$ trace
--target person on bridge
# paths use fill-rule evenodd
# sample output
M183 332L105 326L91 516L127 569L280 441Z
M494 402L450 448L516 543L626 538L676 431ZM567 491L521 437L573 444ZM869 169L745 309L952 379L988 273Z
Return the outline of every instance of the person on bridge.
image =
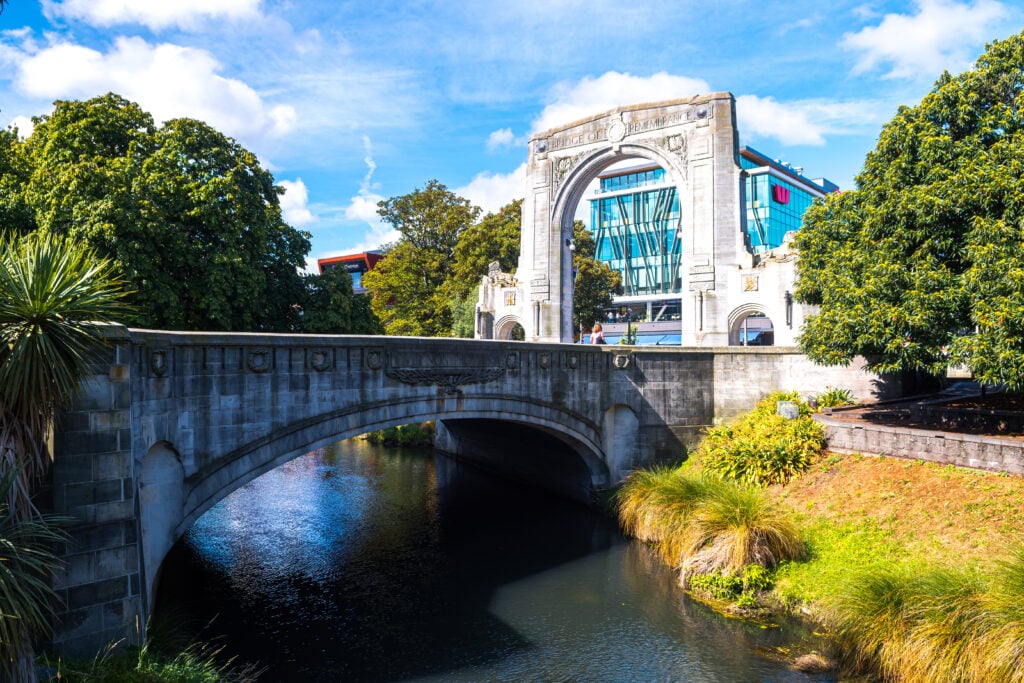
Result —
M592 329L592 332L590 338L590 344L606 344L602 327L601 323L595 323Z

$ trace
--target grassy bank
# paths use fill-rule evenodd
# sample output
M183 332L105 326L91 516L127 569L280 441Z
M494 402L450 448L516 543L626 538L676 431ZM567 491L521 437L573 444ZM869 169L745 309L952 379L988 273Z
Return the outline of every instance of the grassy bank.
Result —
M671 489L687 488L672 479L706 476L707 468L701 466L702 452L679 469L643 474L633 482L662 478L643 499L662 512L647 509L644 516L647 539L660 545L664 559L681 571L681 580L703 596L743 605L755 600L794 611L824 627L832 636L834 660L842 663L846 671L894 681L1024 681L1024 552L1020 544L1024 510L1024 478L895 459L830 454L786 459L774 446L755 469L721 465L723 438L715 441L716 472L745 472L748 485L765 498L764 505L794 525L804 553L757 576L751 582L749 569L723 569L701 578L686 575L685 523L679 521L680 499ZM623 525L640 538L645 537L632 503L623 507ZM794 462L797 469L766 478L763 463ZM756 459L760 456L740 439L735 454ZM758 430L731 424L727 429L740 437ZM750 484L751 480L784 482L763 489Z

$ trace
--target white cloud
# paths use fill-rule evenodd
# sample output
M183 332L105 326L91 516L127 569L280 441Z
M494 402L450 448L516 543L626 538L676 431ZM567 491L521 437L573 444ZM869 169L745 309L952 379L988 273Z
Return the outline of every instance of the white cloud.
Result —
M524 163L513 171L507 174L483 172L476 175L467 185L454 189L454 193L469 200L475 205L483 209L485 213L494 213L514 200L523 198L525 193L526 175L526 164Z
M40 98L89 98L111 91L138 103L159 121L180 117L196 118L233 137L243 138L287 133L295 124L295 111L289 105L279 105L269 110L257 92L243 82L218 75L221 66L211 54L203 50L169 44L152 45L140 38L117 38L111 52L105 53L70 43L58 43L32 54L23 54L17 66L14 86L24 94Z
M25 116L20 115L14 117L8 125L12 128L16 128L18 132L18 136L23 139L28 138L32 133L34 129L34 125L31 119Z
M737 123L741 137L772 138L785 145L824 145L826 135L860 133L883 122L888 109L870 101L836 102L821 100L802 100L787 102L778 102L770 97L763 98L755 95L742 95L736 98Z
M492 132L489 136L486 145L488 150L491 151L501 148L510 147L525 144L525 140L516 137L510 128L504 128Z
M49 19L62 18L82 21L88 24L103 27L126 24L140 24L156 30L174 26L184 29L200 28L204 22L219 19L237 20L259 17L260 0L43 0L43 12Z
M316 223L319 219L308 209L308 190L301 178L297 178L295 181L283 180L277 181L285 190L284 195L280 197L280 203L284 220L290 225L297 227L304 227Z
M858 32L845 34L839 46L862 54L853 69L855 75L881 68L889 68L883 78L935 78L945 69L957 72L969 67L977 49L990 35L989 24L1005 15L1005 7L994 0L978 0L972 4L957 3L950 0L917 0L918 13L913 15L886 14L879 25L866 27Z
M370 232L364 235L363 241L354 248L355 252L378 249L383 245L398 240L400 233L382 220L377 211L379 202L386 198L376 192L376 185L371 181L377 167L373 157L372 140L365 134L362 139L365 153L364 162L367 167L367 172L362 181L357 195L351 198L349 205L344 210L345 219L364 222L370 227Z
M537 132L565 125L619 106L679 98L686 98L710 92L710 86L703 80L661 72L648 77L634 76L630 74L609 71L596 78L586 77L573 84L563 82L555 86L551 103L547 105L533 124L533 131Z

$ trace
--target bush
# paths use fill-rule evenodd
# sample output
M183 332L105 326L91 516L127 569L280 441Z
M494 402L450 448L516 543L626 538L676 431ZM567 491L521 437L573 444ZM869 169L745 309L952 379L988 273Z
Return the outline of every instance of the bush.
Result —
M372 443L393 447L421 447L428 448L433 446L434 441L435 427L434 422L427 422L397 426L367 433L363 438Z
M777 392L760 401L754 410L730 424L709 428L697 451L702 467L723 477L760 486L785 483L794 476L807 470L824 449L825 443L823 427L811 418L811 410L795 392L785 393ZM777 403L782 400L795 402L799 410L798 418L788 419L776 414Z
M855 402L852 390L832 387L826 387L825 391L816 397L818 408L830 408L853 405Z

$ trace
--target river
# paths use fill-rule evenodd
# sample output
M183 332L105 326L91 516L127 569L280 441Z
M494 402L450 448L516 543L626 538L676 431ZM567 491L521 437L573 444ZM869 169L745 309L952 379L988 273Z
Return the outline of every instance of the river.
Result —
M256 479L207 512L169 554L163 571L152 632L192 633L202 625L201 640L215 639L226 655L267 668L259 680L272 682L311 681L587 681L800 682L829 680L791 671L755 651L784 643L793 634L723 618L683 595L672 574L641 544L622 538L613 521L584 507L488 475L443 457L412 450L388 449L352 439L302 457Z

